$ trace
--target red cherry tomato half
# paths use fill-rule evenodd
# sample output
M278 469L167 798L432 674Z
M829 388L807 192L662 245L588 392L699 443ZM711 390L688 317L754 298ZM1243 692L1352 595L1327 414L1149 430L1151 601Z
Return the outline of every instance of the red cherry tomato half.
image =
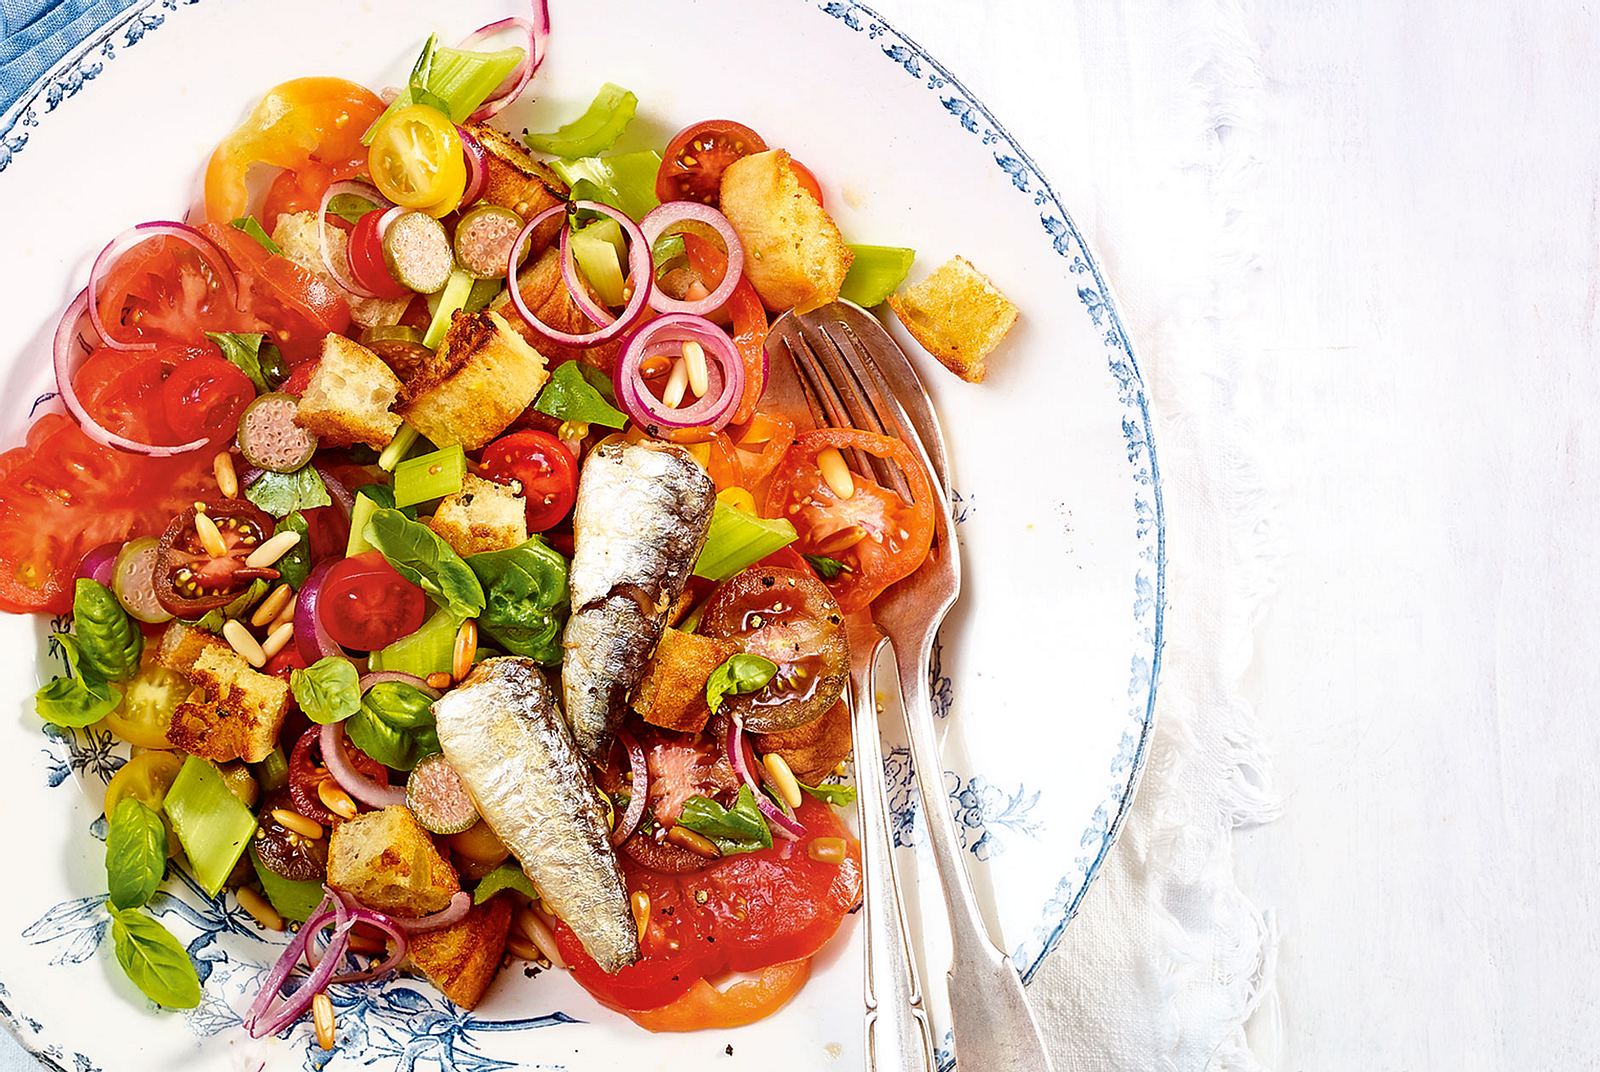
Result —
M542 532L556 525L570 512L576 500L577 478L575 461L554 435L539 430L522 430L503 437L489 444L483 451L484 477L499 483L520 485L526 503L527 525L530 532Z
M817 201L819 205L823 204L823 197L821 187L814 173L805 165L799 161L791 158L790 163L791 170L802 187L806 189Z
M387 266L382 249L379 224L385 210L376 209L361 217L351 233L348 246L349 270L357 283L382 298L398 298L413 293L394 279Z
M211 355L200 355L176 365L164 383L161 392L163 413L172 431L184 441L204 438L214 443L230 439L236 434L240 416L256 396L255 388L246 375L228 361Z
M721 176L727 166L744 156L764 152L768 147L760 135L748 127L730 120L713 119L699 122L683 129L668 143L656 181L657 196L661 201L688 200L714 205L719 202Z
M338 562L332 566L324 582L319 609L322 623L335 642L350 649L369 651L381 648L413 632L421 625L426 613L426 599L421 589L401 576L378 551L370 551Z

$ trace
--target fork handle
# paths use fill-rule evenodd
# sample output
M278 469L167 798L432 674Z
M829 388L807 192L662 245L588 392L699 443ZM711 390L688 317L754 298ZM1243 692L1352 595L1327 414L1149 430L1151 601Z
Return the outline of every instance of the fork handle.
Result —
M851 674L852 729L856 752L857 800L862 831L864 922L867 955L865 969L865 1067L871 1072L932 1072L933 1046L916 967L910 951L909 935L895 866L872 670L884 643L879 640L863 672Z
M979 908L965 863L965 852L950 813L942 759L934 731L929 679L935 628L929 628L919 650L896 655L907 733L926 827L952 934L952 960L947 980L956 1057L961 1067L989 1072L1049 1072L1053 1067L1043 1037L1010 957L993 942Z

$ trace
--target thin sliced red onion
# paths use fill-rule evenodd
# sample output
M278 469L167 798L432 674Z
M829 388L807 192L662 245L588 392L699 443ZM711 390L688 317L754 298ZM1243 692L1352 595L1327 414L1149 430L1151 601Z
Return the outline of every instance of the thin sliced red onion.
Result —
M637 331L619 356L615 380L616 395L623 409L647 431L652 426L668 429L704 428L713 433L729 423L742 395L745 377L742 357L728 336L715 324L694 314L670 313L649 321ZM684 341L697 341L705 351L708 361L708 391L688 407L669 407L652 393L643 378L642 367L647 359L666 353L675 357L681 352Z
M625 814L610 834L610 843L614 846L619 845L631 835L642 820L645 811L649 786L649 777L646 757L642 747L634 736L625 729L619 729L616 737L628 753L631 772L631 795Z
M409 936L394 919L384 913L368 908L340 895L345 904L353 925L365 924L381 931L395 946L384 961L359 971L339 973L330 979L330 984L362 982L385 975L399 967L409 950ZM318 948L317 935L335 915L331 912L324 912L307 920L303 927L312 930L312 938L307 944L304 952L307 965L313 970L318 967L326 952Z
M694 222L706 225L716 231L726 249L727 263L721 283L705 297L692 301L675 299L661 290L652 277L650 301L651 308L661 313L685 313L707 316L719 309L731 298L742 275L745 256L742 244L731 224L721 212L711 206L691 201L670 201L659 206L640 220L640 229L651 248L668 228L684 222Z
M386 235L389 229L395 221L408 210L403 206L394 206L384 212L383 216L380 217L377 228L380 239Z
M458 126L457 131L462 141L468 176L466 186L459 203L463 208L477 201L482 195L487 184L488 174L485 150L475 135L463 127Z
M335 927L321 962L290 995L284 997L281 992L291 973L300 960L315 931L325 926L325 922L317 927L303 926L286 947L268 974L261 990L248 1010L243 1023L252 1038L258 1039L277 1034L302 1016L310 1006L315 996L327 987L348 945L349 932L354 923L342 899L325 887L326 897L313 915L313 919L326 914L331 902Z
M405 788L385 785L368 778L356 770L344 752L345 735L342 722L322 725L320 732L322 759L330 774L340 786L354 798L374 808L381 808L405 804Z
M342 511L348 520L354 508L354 498L353 494L344 483L332 475L326 467L318 465L316 470L330 494L330 498Z
M518 312L532 328L551 342L564 346L587 347L610 341L632 327L646 307L650 291L643 283L652 278L652 267L649 247L638 227L627 215L602 203L591 201L580 201L550 207L529 221L509 247L507 278L512 301ZM617 221L628 240L629 274L635 282L635 291L621 315L592 333L580 335L560 331L545 324L537 318L522 296L518 279L517 255L540 225L571 210L593 211ZM583 287L572 288L576 301ZM571 227L569 218L563 222L563 229Z
M396 671L369 672L358 679L358 689L363 695L375 685L387 682L398 682L412 686L437 701L442 695L440 691L428 685L423 678L408 673Z
M472 49L483 39L505 29L514 27L524 32L528 41L524 61L501 84L471 116L472 120L481 121L492 117L517 99L542 64L547 53L550 36L550 21L547 0L533 0L531 19L507 18L485 25L464 39L458 47L464 49Z
M321 622L320 611L321 588L337 559L328 559L313 566L297 596L294 617L294 639L303 660L308 666L325 657L348 657Z
M220 248L202 233L187 224L175 221L153 221L137 225L114 238L98 255L92 267L87 287L89 317L104 346L114 349L127 351L156 349L156 342L129 342L118 339L107 331L99 312L99 283L116 260L134 246L161 236L174 238L194 248L212 267L220 287L230 306L237 307L238 293L233 268Z
M805 827L782 810L768 797L749 768L744 745L742 720L735 717L730 719L727 740L727 753L732 767L743 783L751 789L757 805L775 832L785 839L796 840L805 833Z
M87 287L69 305L57 329L53 344L53 360L58 392L64 404L89 438L100 444L132 453L155 457L170 457L207 447L209 440L200 439L174 446L144 443L113 432L102 425L88 412L77 395L73 381L87 354L79 340L79 327L86 310L93 308Z
M115 562L123 546L121 542L111 542L99 546L85 554L78 567L75 577L90 579L109 588L113 583Z
M324 193L319 204L317 218L318 247L323 267L343 288L362 298L374 299L381 296L359 284L350 270L348 248L342 265L332 254L329 246L327 232L327 216L332 199L346 193L370 202L380 210L396 207L372 185L358 181L348 180L332 183Z
M451 926L465 917L472 906L473 895L465 891L460 891L453 895L449 905L439 912L413 919L394 917L393 922L409 934L425 933Z

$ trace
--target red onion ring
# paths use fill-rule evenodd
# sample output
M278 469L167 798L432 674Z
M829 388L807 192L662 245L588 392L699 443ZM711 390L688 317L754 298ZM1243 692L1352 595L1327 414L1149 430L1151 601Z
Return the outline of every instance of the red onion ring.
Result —
M642 747L634 736L625 729L618 729L617 738L628 753L632 777L630 800L625 814L610 834L610 842L613 847L619 845L631 835L642 820L647 803L649 780L647 761Z
M409 934L425 933L450 926L464 918L473 905L473 895L465 891L458 891L452 898L450 904L441 911L413 919L394 917L392 922Z
M693 314L669 313L649 321L636 332L618 358L615 385L618 402L639 425L649 431L652 426L671 430L694 428L713 433L728 425L743 391L745 376L743 359L730 339L713 323ZM697 341L708 354L708 392L688 407L669 408L648 389L642 374L643 363L652 356L680 353L683 341Z
M757 805L775 832L787 840L796 840L805 833L805 827L782 810L764 792L759 782L753 775L748 764L744 745L742 721L735 717L730 719L727 741L727 752L731 765L744 784L751 789Z
M137 225L114 238L98 255L92 266L86 291L90 298L88 305L89 318L104 345L113 349L128 351L156 349L156 342L129 342L118 339L107 331L99 312L99 285L105 273L117 259L133 247L154 238L164 236L177 239L194 248L211 266L216 273L218 283L229 305L237 308L238 294L233 268L220 248L201 232L184 223L173 221L153 221Z
M397 682L410 685L436 701L443 695L440 691L428 685L425 680L415 675L398 671L381 671L362 675L358 681L358 689L364 695L372 686L386 682Z
M662 204L647 214L640 222L640 229L651 248L669 227L682 222L696 222L711 227L723 241L727 256L727 263L721 283L704 298L694 301L679 300L668 295L656 284L652 274L650 308L662 313L685 313L707 316L719 309L731 298L742 275L745 256L742 244L731 224L721 212L708 205L690 201L673 201Z
M91 440L118 450L154 457L170 457L207 447L209 440L199 439L175 446L144 443L110 431L89 414L77 395L73 381L75 375L88 355L79 344L79 327L86 310L94 308L88 299L88 288L78 294L68 306L58 327L53 342L53 363L58 392L65 406Z
M365 924L380 930L395 944L394 951L381 963L359 971L340 973L329 979L330 984L363 982L387 974L400 966L409 950L409 936L394 919L383 913L355 903L349 898L336 894L344 901L353 924ZM323 912L308 919L302 928L312 930L312 937L303 951L308 968L317 969L326 952L318 949L317 936L330 920L335 918L333 912Z
M332 903L335 928L321 963L289 996L281 995L282 988L302 956L314 933L323 927L303 926L286 947L268 974L261 990L247 1011L243 1024L251 1037L257 1039L276 1034L295 1021L309 1008L315 996L327 987L348 945L348 934L354 923L342 899L325 886L326 895L312 919L327 914L328 904ZM273 1010L274 1002L282 1003Z
M642 284L653 277L649 247L638 227L627 215L602 203L591 201L578 201L567 204L552 206L529 221L509 247L507 278L512 301L518 312L531 327L549 341L559 345L585 347L607 342L629 329L645 310L650 290ZM593 333L578 335L557 330L541 322L528 306L521 293L518 278L517 254L538 227L556 216L578 209L595 212L615 220L623 230L629 243L629 274L635 281L635 291L621 315ZM563 243L570 224L569 219L563 222ZM572 288L577 301L583 287Z
M475 135L463 127L458 126L457 130L462 142L468 175L466 187L460 200L460 206L465 207L476 201L482 196L488 180L488 174L485 150Z
M354 495L343 482L331 475L330 471L324 466L319 465L315 468L327 489L334 504L339 507L348 520L354 508Z
M384 236L395 221L408 210L403 206L394 206L384 212L384 215L380 217L377 228L380 239Z
M324 724L319 731L323 762L336 782L354 798L374 808L403 805L405 801L405 791L403 787L383 785L362 775L352 766L344 752L345 735L342 723Z
M319 616L321 588L337 559L330 558L313 566L296 599L294 619L294 639L302 658L308 666L325 657L349 657L327 631Z
M348 267L349 256L347 247L344 268L336 264L329 247L327 233L327 215L332 199L342 194L351 194L369 202L381 209L394 208L393 204L374 187L369 184L352 180L333 182L323 193L317 212L317 231L319 252L324 270L336 280L340 286L361 298L373 299L381 296L359 284Z
M528 40L524 62L505 79L470 118L475 121L482 121L494 116L518 97L542 64L547 53L550 34L550 21L547 0L534 0L532 7L532 19L507 18L483 26L464 39L458 47L462 49L471 49L483 39L504 29L514 27L523 31Z
M101 545L86 553L80 563L75 576L93 580L109 588L113 583L115 561L123 545L119 542L112 542Z
M584 281L578 272L570 241L571 227L565 225L559 233L558 244L559 262L563 280L575 304L592 323L601 328L611 325L617 318L610 310L592 298Z

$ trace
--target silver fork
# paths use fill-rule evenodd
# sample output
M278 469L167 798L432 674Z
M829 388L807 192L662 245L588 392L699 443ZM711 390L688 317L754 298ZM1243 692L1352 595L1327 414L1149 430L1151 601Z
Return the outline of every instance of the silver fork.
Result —
M774 325L767 339L770 354L785 353L793 360L813 414L820 425L857 428L900 438L934 477L935 548L922 567L874 601L874 619L895 651L904 713L921 802L952 936L952 961L947 979L957 1060L974 1072L1049 1072L1054 1067L1010 957L996 945L979 910L943 785L943 765L934 731L928 676L936 633L960 592L960 560L951 517L949 470L942 431L928 395L907 356L872 315L846 302L836 302L803 315L787 314ZM854 451L846 460L853 468L910 501L910 487L896 465ZM881 765L857 762L858 782L862 766L877 766L877 782L882 783Z

